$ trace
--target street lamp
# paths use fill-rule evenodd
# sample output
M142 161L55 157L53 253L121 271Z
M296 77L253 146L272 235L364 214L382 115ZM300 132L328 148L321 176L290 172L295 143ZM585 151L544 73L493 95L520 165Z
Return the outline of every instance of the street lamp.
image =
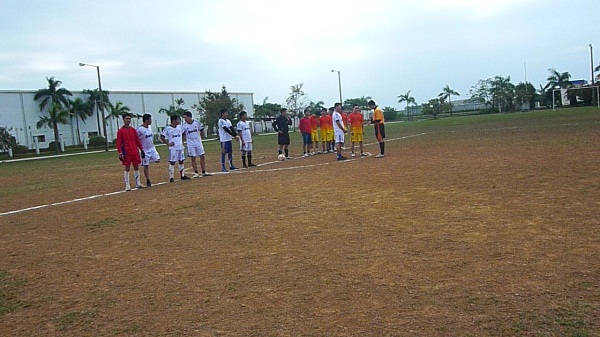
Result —
M593 49L592 44L589 44L590 52L590 56L591 76L591 81L592 99L592 103L593 105L594 97L594 92L593 88L595 83L594 74L594 70L593 53ZM599 100L600 98L596 96L596 100ZM600 107L600 100L598 103Z
M340 104L343 104L342 96L341 79L341 74L339 70L331 70L331 72L337 72L338 76L338 82L339 92Z
M80 67L86 66L95 67L97 71L98 82L99 88L100 103L100 107L102 122L103 131L105 139L105 151L109 151L108 141L108 137L106 127L105 121L104 104L103 94L101 84L100 67L95 65L83 63L79 63Z

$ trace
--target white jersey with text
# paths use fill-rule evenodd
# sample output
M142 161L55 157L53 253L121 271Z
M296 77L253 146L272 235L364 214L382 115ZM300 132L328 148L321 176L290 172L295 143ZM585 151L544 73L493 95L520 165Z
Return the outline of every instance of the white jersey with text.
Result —
M231 141L233 137L223 129L226 128L228 129L231 128L232 124L230 120L221 118L218 122L218 131L219 137L221 142L224 142Z
M148 152L154 149L155 147L153 139L153 133L150 127L146 127L142 125L137 128L137 133L141 143L144 152Z
M181 128L181 125L177 125L175 128L170 125L166 126L161 135L166 139L169 144L174 142L174 146L169 146L169 149L176 150L183 150L183 143L182 136L183 132Z
M332 118L333 124L334 134L344 134L343 130L344 126L343 120L341 114L338 112L334 111ZM342 128L340 128L340 126L338 126L338 120Z
M193 119L192 123L184 122L181 126L183 133L185 134L188 147L202 146L201 132L204 130L204 126L199 122Z
M252 138L250 126L248 122L246 121L239 121L237 124L237 130L240 137L244 142L244 143L248 143L252 142Z

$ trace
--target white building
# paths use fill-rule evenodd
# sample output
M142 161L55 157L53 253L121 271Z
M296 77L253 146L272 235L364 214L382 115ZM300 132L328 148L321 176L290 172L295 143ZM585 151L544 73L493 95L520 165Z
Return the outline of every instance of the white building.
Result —
M41 149L47 148L54 139L53 130L47 127L37 129L36 124L42 115L46 115L46 112L40 112L39 102L34 101L35 91L0 90L0 126L8 128L19 144L34 150L36 141ZM161 108L167 109L172 105L176 105L175 100L182 98L185 103L182 108L190 110L198 118L198 112L190 107L199 103L206 94L205 92L173 92L109 91L109 100L114 104L119 101L131 109L131 113L142 115L146 113L153 115L153 128L154 132L168 124L168 116L164 113L158 113ZM83 122L79 120L79 131L81 139L102 135L102 125L97 112ZM73 117L69 124L59 126L59 132L64 145L69 146L78 144L76 121ZM243 93L229 92L230 97L236 100L238 104L242 104L249 117L253 116L253 93ZM107 121L107 139L111 142L116 138L117 126L115 119L111 118ZM73 95L70 99L80 98L86 102L89 96L81 91L70 91ZM134 118L132 123L135 127L141 123L141 119L138 120ZM122 120L118 120L119 125L122 125Z

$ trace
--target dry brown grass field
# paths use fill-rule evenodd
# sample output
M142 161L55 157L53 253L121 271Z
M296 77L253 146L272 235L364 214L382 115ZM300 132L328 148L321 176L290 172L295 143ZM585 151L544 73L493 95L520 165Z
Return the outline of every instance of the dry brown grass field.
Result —
M255 163L265 164L253 169L160 185L123 193L122 171L115 152L0 164L0 336L579 336L600 336L600 113L598 109L569 109L529 113L449 118L444 120L389 124L386 157L336 162L332 154L271 163L276 156L275 136L255 136ZM209 172L220 169L217 143L206 142ZM155 183L167 181L167 162L150 166ZM367 128L367 151L376 154L371 128ZM292 154L300 153L300 136L292 133ZM67 203L14 213L7 212L63 201Z

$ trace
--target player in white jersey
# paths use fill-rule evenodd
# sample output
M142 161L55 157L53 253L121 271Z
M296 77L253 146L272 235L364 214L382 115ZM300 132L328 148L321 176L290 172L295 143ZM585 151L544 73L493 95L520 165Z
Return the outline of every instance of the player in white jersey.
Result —
M252 167L257 166L252 163L252 137L249 123L247 121L247 112L243 110L240 114L240 120L237 124L237 131L239 135L241 156L244 168ZM246 157L248 160L248 165L246 165Z
M144 174L146 178L146 186L151 188L151 183L149 173L149 165L151 161L156 163L160 162L160 157L154 145L153 133L150 127L152 123L152 116L149 114L144 114L142 118L143 124L137 128L137 133L143 148L145 155L142 159L142 165L144 168Z
M342 103L335 103L334 107L334 111L332 115L333 126L334 132L335 146L337 154L337 160L343 160L348 159L342 155L342 146L344 142L345 134L347 131L345 128L341 114L342 110Z
M235 170L238 168L233 165L232 146L232 138L238 138L232 124L228 118L228 109L220 109L220 118L218 122L218 132L221 144L221 156L222 172L227 172L225 164L225 155L227 154L229 160L230 170Z
M200 177L198 169L196 157L200 157L200 163L202 172L202 176L211 176L206 172L205 159L205 151L202 142L202 137L204 137L204 126L199 122L193 119L191 111L187 111L183 114L185 123L182 124L183 135L187 143L188 156L191 157L192 165L195 173L191 178L196 178Z
M165 127L160 137L162 142L169 146L169 172L170 182L174 182L174 168L175 162L179 162L180 179L182 180L191 179L184 174L184 161L185 159L183 143L183 132L180 123L180 117L176 115L172 115L170 118L171 124Z

